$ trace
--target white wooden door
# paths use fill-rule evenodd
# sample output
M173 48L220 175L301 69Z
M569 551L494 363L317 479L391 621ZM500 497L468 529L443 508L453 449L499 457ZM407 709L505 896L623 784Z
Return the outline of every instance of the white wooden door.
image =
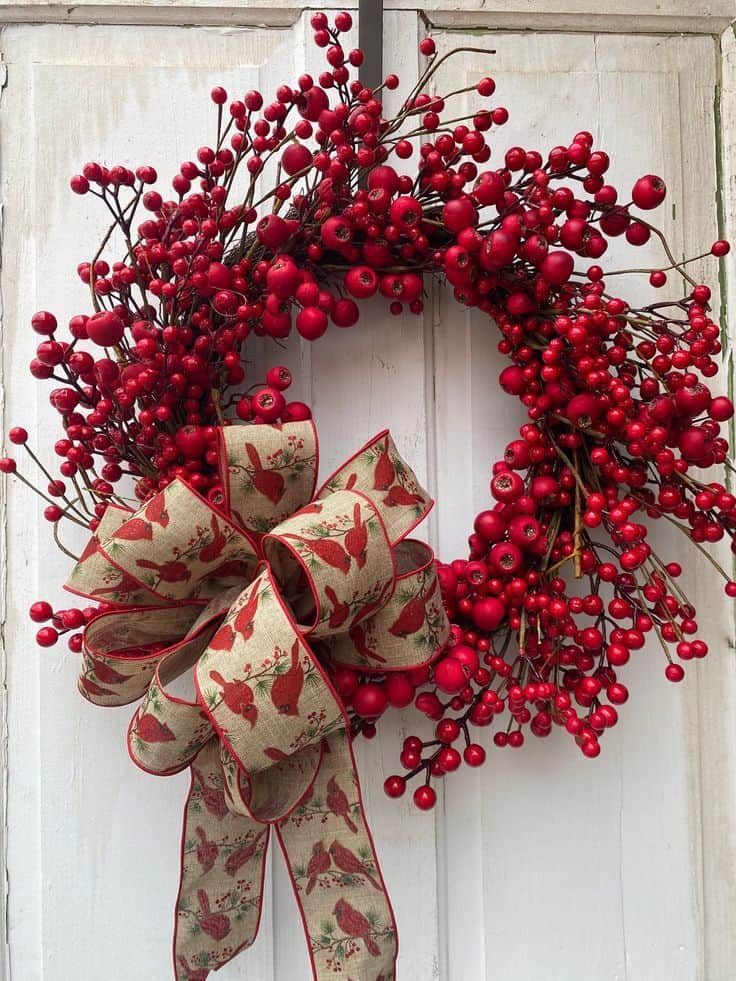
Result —
M628 674L633 696L597 761L587 761L562 737L490 754L484 769L451 777L436 812L426 815L382 796L383 776L395 770L406 719L388 715L375 742L357 746L367 806L401 933L401 981L578 981L730 981L736 952L735 684L730 614L705 568L690 576L714 652L677 690L663 681L660 659L642 654ZM217 83L234 92L273 86L315 64L307 15L263 3L249 16L249 9L143 4L139 11L100 3L95 9L0 5L10 23L1 33L5 83L0 104L3 355L7 424L22 423L48 458L57 435L53 411L25 373L35 342L27 324L36 308L52 308L62 320L84 308L86 298L72 271L96 243L104 220L67 191L67 177L90 157L131 164L150 162L165 176L206 140L212 120L207 93ZM36 651L25 608L39 595L61 603L65 567L22 486L8 492L5 637L7 700L7 978L16 981L157 981L168 977L184 777L155 780L130 765L122 738L129 711L102 711L80 700L75 687L76 655ZM604 2L585 23L542 3L426 5L441 47L464 43L490 50L448 63L437 88L457 88L490 72L512 119L495 144L549 148L587 127L613 156L612 177L624 186L648 170L662 173L672 191L668 228L680 253L707 247L719 222L715 193L720 176L725 210L734 197L728 154L721 155L714 105L734 115L733 46L722 55L713 33L722 29L727 4L693 12L691 3L671 0L659 19L627 20L616 6ZM489 466L522 420L520 409L496 389L500 363L493 324L454 305L449 294L435 290L424 317L387 318L376 304L352 331L332 331L314 346L292 343L277 357L295 368L299 396L312 403L320 431L325 473L382 426L390 426L404 455L439 500L427 533L443 557L462 556L470 518L486 501ZM257 945L220 972L223 979L302 981L310 973L289 880L277 859ZM411 4L393 3L386 16L384 65L410 83L417 70L416 44L427 27ZM273 363L276 351L252 344L249 357ZM103 24L43 23L85 19ZM271 27L238 27L251 20Z

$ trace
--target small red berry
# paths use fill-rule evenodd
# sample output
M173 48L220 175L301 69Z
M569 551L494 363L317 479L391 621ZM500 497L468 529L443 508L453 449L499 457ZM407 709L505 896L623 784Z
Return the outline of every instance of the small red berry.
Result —
M387 795L392 798L398 798L402 796L406 789L406 780L399 775L392 775L387 778L384 783L384 790Z
M31 605L29 612L30 618L35 622L44 622L49 620L53 615L53 610L50 604L45 601L37 601Z
M685 675L685 671L681 665L673 663L669 663L665 670L666 679L672 682L678 682L682 681Z
M23 427L12 427L9 432L8 435L10 442L16 445L22 445L26 443L28 439L28 433Z
M56 644L59 636L57 631L52 627L43 627L36 633L36 641L39 646L44 647L50 647Z
M666 186L663 180L659 177L655 175L646 175L638 180L635 184L632 190L632 199L635 205L643 210L650 210L659 206L666 197Z
M104 347L113 346L119 343L123 336L124 326L119 316L111 311L103 311L90 317L86 324L87 337L94 343Z
M274 366L268 370L266 377L267 385L280 391L285 390L291 386L293 380L292 375L289 369L283 366Z
M437 797L435 790L430 785L422 785L415 790L413 797L414 802L417 807L422 810L431 810L435 805Z
M49 336L53 334L57 327L57 321L54 315L47 311L39 311L32 316L31 323L33 330L37 333L42 335Z
M285 406L285 400L281 392L274 388L266 387L259 390L252 398L252 407L253 411L262 422L270 423L279 418Z

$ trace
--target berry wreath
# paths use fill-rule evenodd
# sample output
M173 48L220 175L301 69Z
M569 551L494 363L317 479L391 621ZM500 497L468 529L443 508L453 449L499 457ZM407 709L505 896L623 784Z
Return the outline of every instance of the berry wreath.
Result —
M30 367L33 378L61 382L49 397L63 424L57 477L35 455L21 426L8 433L47 478L44 515L57 532L66 521L92 532L67 585L91 604L58 611L40 600L29 609L42 648L64 636L83 662L79 691L96 705L141 702L130 725L127 745L136 764L159 775L190 768L173 954L176 978L200 981L255 939L260 915L264 865L271 832L285 851L316 977L394 978L397 928L365 820L352 750L353 738L373 735L387 707L414 708L436 724L432 739L406 738L400 760L404 772L384 781L388 796L401 797L413 780L416 807L433 808L436 779L486 761L479 733L494 726L493 745L513 747L562 727L586 757L594 757L629 693L618 675L651 634L660 641L668 681L683 681L683 663L706 656L692 605L678 583L682 566L659 555L648 539L648 518L669 521L724 576L726 596L736 597L736 584L707 549L736 532L736 498L722 481L702 481L703 467L731 468L724 430L734 405L705 384L718 373L722 334L710 311L711 291L676 260L662 232L642 215L665 201L666 185L654 174L639 178L625 202L605 179L610 159L586 131L545 154L512 146L499 167L490 167L490 134L508 121L491 77L441 97L426 93L441 63L469 48L438 54L430 37L419 45L427 65L394 118L385 118L379 95L400 85L394 74L372 90L353 77L364 56L340 45L351 15L313 15L314 43L325 52L325 72L279 86L271 103L254 90L234 101L216 87L217 136L173 177L171 199L154 190L156 170L89 163L70 182L74 193L99 197L113 218L93 260L77 266L92 310L70 319L70 341L57 339L57 319L44 310L31 319L41 341ZM362 447L316 490L318 444L309 406L286 398L292 375L278 364L248 390L242 348L248 336L318 340L329 330L357 325L360 301L380 294L393 314L422 312L426 277L449 282L457 302L488 314L508 362L499 386L522 401L529 418L492 468L489 507L475 516L467 558L437 563L427 545L408 537L432 504L385 430ZM605 270L599 263L612 236L639 247L655 235L667 260L660 269ZM645 273L658 291L674 276L683 294L637 307L607 286L621 272ZM470 116L453 117L450 100L473 90L480 101ZM170 693L169 683L191 669L195 696L187 701ZM124 255L111 265L102 257L114 231L123 236ZM8 456L0 470L30 483ZM120 481L134 486L134 508L120 495ZM706 253L721 259L730 247L720 239Z

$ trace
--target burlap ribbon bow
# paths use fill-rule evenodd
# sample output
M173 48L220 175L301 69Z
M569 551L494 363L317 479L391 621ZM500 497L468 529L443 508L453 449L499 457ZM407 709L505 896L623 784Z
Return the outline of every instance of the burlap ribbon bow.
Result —
M311 422L279 426L234 426L220 430L222 498L215 506L178 479L136 512L110 505L73 573L67 588L87 597L116 605L86 627L80 691L95 704L115 707L143 698L130 726L127 740L133 761L152 774L169 775L191 766L192 782L185 808L181 874L174 942L175 973L178 980L200 981L254 941L260 919L266 852L272 826L286 857L309 945L314 977L376 981L394 978L397 947L395 922L366 823L344 709L322 666L325 659L364 670L397 671L433 660L449 635L430 547L406 537L432 504L384 431L341 467L316 494L317 438ZM171 683L189 674L194 680L191 698L172 692Z

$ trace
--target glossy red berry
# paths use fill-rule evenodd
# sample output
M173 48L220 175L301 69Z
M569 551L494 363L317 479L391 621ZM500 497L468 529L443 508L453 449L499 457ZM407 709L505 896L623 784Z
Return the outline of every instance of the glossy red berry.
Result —
M90 317L86 324L86 331L88 338L96 344L103 347L111 347L116 345L121 341L124 331L124 326L119 316L109 311L103 311Z
M32 620L36 622L44 622L49 620L53 615L53 609L49 603L45 601L37 601L30 606L29 615Z
M436 792L433 787L427 785L423 785L415 789L413 799L416 806L421 810L430 810L435 806L437 798Z
M666 186L664 182L660 177L653 175L646 175L638 180L634 185L632 192L632 199L635 205L644 210L650 210L659 206L664 200L666 196Z
M280 391L273 388L267 387L261 389L254 394L252 401L252 407L253 411L261 421L268 423L273 422L279 418L286 404L284 397Z
M398 798L402 796L406 789L406 780L402 777L398 775L388 776L384 783L384 790L387 795L392 798Z

